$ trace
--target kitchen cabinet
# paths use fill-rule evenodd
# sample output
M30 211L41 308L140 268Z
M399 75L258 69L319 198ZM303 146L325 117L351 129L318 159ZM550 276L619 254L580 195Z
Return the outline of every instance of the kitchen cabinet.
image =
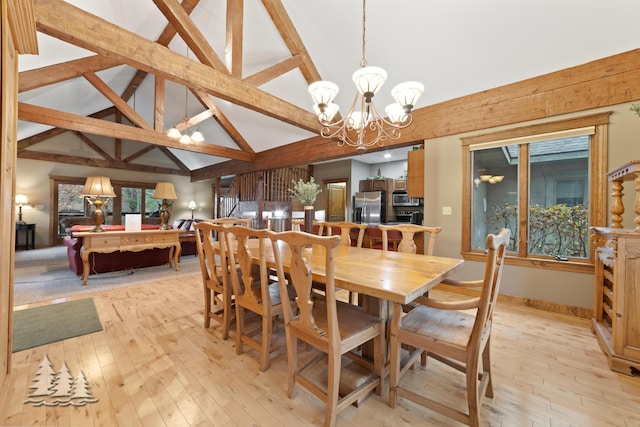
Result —
M399 192L408 190L407 189L406 179L395 179L394 182L394 191Z
M374 191L385 191L390 194L393 190L393 179L389 178L384 178L382 179L375 179L361 180L359 184L359 192Z
M424 198L424 152L423 148L418 150L413 150L408 152L407 188L407 193L409 197L418 198Z
M591 227L591 233L595 248L595 291L594 314L592 321L592 328L600 347L607 357L610 369L629 375L636 375L640 370L640 161L633 161L609 172L608 179L612 184L611 227ZM624 207L622 201L623 181L635 181L636 185L636 196L634 206L636 229L625 229L622 225Z

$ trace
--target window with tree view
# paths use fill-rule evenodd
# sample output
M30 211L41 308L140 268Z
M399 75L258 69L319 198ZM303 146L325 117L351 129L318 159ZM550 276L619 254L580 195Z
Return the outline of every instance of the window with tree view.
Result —
M589 237L589 226L603 224L605 178L596 173L606 142L606 125L596 121L594 125L562 129L524 135L520 132L512 132L516 136L496 134L493 138L462 140L467 159L468 183L465 187L468 199L469 222L466 227L466 253L484 253L486 234L499 232L503 227L511 230L511 241L507 251L511 258L536 259L557 262L591 263L591 251Z

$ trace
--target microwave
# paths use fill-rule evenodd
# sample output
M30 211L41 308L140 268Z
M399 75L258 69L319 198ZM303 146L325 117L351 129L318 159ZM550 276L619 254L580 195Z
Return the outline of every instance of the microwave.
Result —
M392 194L392 206L420 206L420 198L412 198L408 196L406 192L398 192Z

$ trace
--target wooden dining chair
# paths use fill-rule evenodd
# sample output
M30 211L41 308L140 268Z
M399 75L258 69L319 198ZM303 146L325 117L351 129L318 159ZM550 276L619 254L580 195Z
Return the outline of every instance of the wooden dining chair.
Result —
M281 350L272 348L273 321L276 316L282 315L282 307L278 283L270 281L266 262L265 249L271 245L267 235L267 230L257 230L240 226L224 227L221 233L226 242L226 248L238 247L236 251L228 251L229 264L240 266L236 274L230 274L235 300L236 326L236 354L243 354L243 344L246 344L258 351L260 355L259 367L262 372L268 368L272 358L280 354ZM245 321L247 316L245 310L261 316L261 328L256 328L247 332ZM250 239L258 239L258 248L252 250L248 244ZM256 257L260 260L257 269L252 259Z
M235 315L233 307L233 291L229 276L229 267L225 242L221 238L216 245L215 239L221 232L225 226L207 221L194 224L197 251L200 263L204 293L204 327L209 328L211 319L218 321L222 327L221 335L224 340L228 339L231 322Z
M365 232L368 228L367 224L363 224L350 222L326 222L325 225L329 236L334 235L340 235L341 239L340 244L344 246L354 246L361 248L363 243ZM358 304L358 294L350 290L348 294L349 302L352 304ZM351 232L356 229L358 230L358 236L355 242L351 240Z
M480 396L493 397L491 374L490 346L492 319L500 284L506 249L511 235L509 229L502 229L498 235L489 234L486 239L487 255L484 278L476 281L458 281L446 279L442 282L452 286L469 287L480 287L480 296L459 301L442 301L427 297L419 297L416 301L420 304L404 316L400 310L394 310L390 328L390 382L389 405L395 408L398 395L468 425L479 426ZM409 372L411 367L421 356L422 352L435 359L466 374L467 412L462 411L447 403L458 401L456 396L444 397L441 389L435 391L433 395L440 395L439 399L428 397L400 384L401 378ZM409 357L400 357L403 344L411 350ZM475 314L468 311L475 310Z
M350 246L362 247L364 236L367 229L367 224L362 224L350 222L328 222L324 224L328 230L328 235L341 235L341 245ZM356 229L358 230L358 236L356 241L352 243L351 232ZM335 232L339 230L339 234Z
M379 227L382 232L382 250L388 250L389 244L389 236L390 232L395 231L401 233L401 240L397 246L397 251L407 253L417 253L417 248L414 239L414 235L417 233L425 233L425 238L428 232L429 238L426 254L429 255L433 255L434 246L437 234L441 232L441 227L432 227L413 224L381 225Z
M314 220L312 223L313 234L319 235L323 235L325 228L325 221ZM291 220L292 226L292 231L303 231L304 225L304 219L300 219L296 218Z
M326 403L324 426L335 426L337 413L375 389L381 394L381 374L383 362L382 336L384 332L383 319L363 312L360 308L337 300L334 279L334 250L341 240L336 236L319 236L298 232L268 233L272 241L282 300L290 299L289 290L284 286L285 270L290 274L290 282L297 294L296 303L297 313L287 304L283 305L288 362L287 392L291 399L296 381ZM320 296L312 292L312 258L324 268L326 288L324 295ZM311 346L320 353L304 366L299 366L298 355L298 338ZM342 372L364 369L367 374L364 380L351 388L341 384ZM356 352L361 345L373 339L374 355L372 361L360 357Z

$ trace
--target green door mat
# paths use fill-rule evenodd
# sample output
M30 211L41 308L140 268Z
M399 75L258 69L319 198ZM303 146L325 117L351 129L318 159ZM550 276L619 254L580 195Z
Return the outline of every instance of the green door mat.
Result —
M92 298L83 299L21 310L13 312L13 353L23 350L103 330Z

